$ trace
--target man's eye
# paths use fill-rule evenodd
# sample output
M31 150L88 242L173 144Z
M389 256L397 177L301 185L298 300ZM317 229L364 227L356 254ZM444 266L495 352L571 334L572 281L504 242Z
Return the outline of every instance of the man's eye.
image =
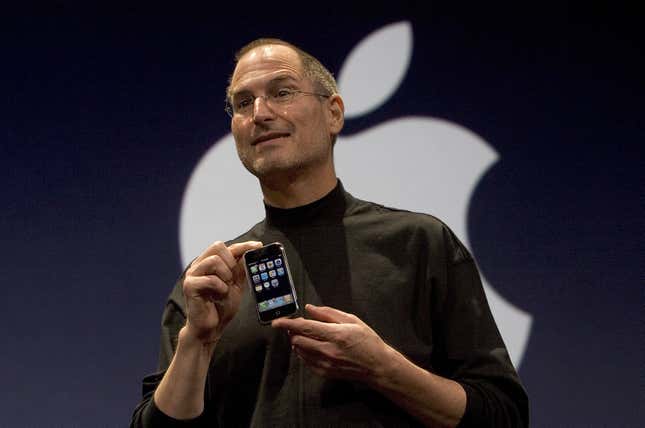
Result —
M236 104L235 104L237 109L243 109L253 104L253 102L252 98L248 97L246 98L244 98L236 102Z
M284 89L279 89L275 94L275 98L280 99L284 99L290 97L293 92L289 89L283 88Z

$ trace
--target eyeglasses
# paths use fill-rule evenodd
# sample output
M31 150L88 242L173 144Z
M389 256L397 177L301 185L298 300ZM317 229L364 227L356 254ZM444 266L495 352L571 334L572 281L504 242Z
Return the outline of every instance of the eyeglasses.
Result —
M264 95L257 96L249 94L234 96L231 101L227 100L225 108L226 113L231 117L235 115L250 116L253 111L256 98L263 98L269 106L287 105L291 103L297 95L319 96L320 97L329 98L331 95L285 88L281 88Z

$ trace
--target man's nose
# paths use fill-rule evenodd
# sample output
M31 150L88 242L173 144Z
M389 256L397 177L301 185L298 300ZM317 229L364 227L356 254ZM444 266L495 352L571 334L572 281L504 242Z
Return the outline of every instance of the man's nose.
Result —
M272 119L275 115L273 110L271 106L266 97L257 96L254 101L253 112L253 118L255 122L260 122Z

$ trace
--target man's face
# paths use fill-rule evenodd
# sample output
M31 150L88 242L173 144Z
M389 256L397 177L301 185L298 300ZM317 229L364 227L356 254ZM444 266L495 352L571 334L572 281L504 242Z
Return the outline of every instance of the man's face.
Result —
M319 92L305 75L298 54L288 47L280 45L265 45L251 50L240 59L236 67L232 78L229 92L232 99L248 93L256 97L251 112L247 115L234 114L231 123L231 127L240 159L246 168L259 178L268 177L273 174L288 172L306 172L309 168L332 166L332 156L331 133L339 132L338 125L330 106L334 101L322 97L297 94L290 103L277 105L261 97L282 88L312 92Z

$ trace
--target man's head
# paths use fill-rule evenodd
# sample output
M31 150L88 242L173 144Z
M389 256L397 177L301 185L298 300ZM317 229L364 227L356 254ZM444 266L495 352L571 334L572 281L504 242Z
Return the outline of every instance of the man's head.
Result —
M344 108L342 99L337 93L334 77L315 58L289 43L274 39L259 39L243 47L236 56L236 65L227 89L227 100L233 111L231 126L239 156L246 168L261 179L275 173L299 171L306 172L330 168L333 174L332 147L337 135L342 128Z

